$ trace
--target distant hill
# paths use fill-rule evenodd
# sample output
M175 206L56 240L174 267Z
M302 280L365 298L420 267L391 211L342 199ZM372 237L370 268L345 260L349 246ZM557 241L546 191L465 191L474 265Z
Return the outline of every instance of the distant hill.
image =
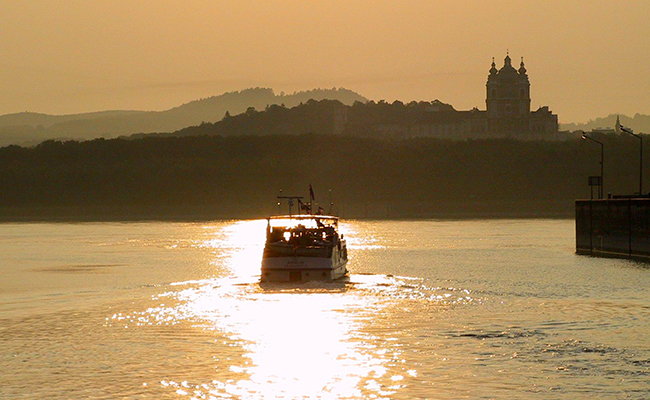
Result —
M104 111L102 112L95 112L78 114L60 115L52 115L29 112L24 112L12 114L0 115L0 128L23 126L21 127L50 127L57 124L78 120L87 120L100 118L130 115L144 113L141 111Z
M579 130L590 131L594 129L603 128L614 128L616 121L617 114L610 114L608 116L594 119L582 124L578 123L561 124L559 129L564 130L572 131ZM620 119L621 124L632 129L638 133L650 133L650 115L638 114L638 113L631 117L624 115L618 115Z
M337 100L344 104L352 105L355 101L368 102L366 98L345 88L319 89L276 95L271 88L252 88L193 101L165 111L110 111L65 115L51 115L25 112L0 116L0 147L12 144L28 145L51 139L79 139L110 138L137 133L176 131L185 127L203 123L220 121L227 112L232 115L243 113L250 107L257 109L263 109L271 105L282 105L292 107L310 100Z

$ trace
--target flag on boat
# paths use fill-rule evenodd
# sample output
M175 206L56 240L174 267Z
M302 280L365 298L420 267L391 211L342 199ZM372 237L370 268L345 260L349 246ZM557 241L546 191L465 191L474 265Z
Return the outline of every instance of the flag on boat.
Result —
M311 213L311 209L310 205L306 204L304 204L299 198L298 200L301 211L305 212L306 213Z

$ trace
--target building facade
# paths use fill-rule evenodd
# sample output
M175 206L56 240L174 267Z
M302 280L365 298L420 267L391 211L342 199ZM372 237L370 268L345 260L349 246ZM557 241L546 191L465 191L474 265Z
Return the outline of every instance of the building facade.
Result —
M506 136L556 134L559 126L557 116L551 112L546 105L531 113L530 81L522 58L519 68L515 69L512 65L512 59L507 55L504 60L504 65L498 71L493 59L486 86L487 131L493 134Z
M510 56L506 55L503 66L498 70L493 58L486 85L486 110L473 109L468 111L458 111L447 105L447 108L429 107L425 115L419 114L415 121L410 121L408 125L402 124L382 125L380 129L382 134L391 134L403 137L435 137L453 139L508 137L526 140L558 140L563 138L559 131L558 116L552 112L547 105L531 112L530 81L522 58L518 69L514 69Z

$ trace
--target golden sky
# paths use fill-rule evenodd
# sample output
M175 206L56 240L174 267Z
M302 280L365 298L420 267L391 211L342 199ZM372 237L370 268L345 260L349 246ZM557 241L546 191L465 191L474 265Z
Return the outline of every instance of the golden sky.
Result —
M27 111L60 114L117 109L164 110L195 99L251 87L272 87L277 93L317 88L346 87L374 100L440 100L454 105L456 109L485 108L485 85L492 56L500 67L508 49L515 65L523 55L531 82L532 109L548 104L562 122L581 122L611 113L650 114L650 0L579 0L575 1L537 0L393 0L227 0L0 0L0 114Z

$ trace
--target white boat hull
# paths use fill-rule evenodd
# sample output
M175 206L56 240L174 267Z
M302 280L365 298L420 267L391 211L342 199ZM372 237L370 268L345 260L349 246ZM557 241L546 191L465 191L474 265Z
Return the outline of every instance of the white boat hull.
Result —
M275 257L262 260L261 282L288 282L318 280L319 281L331 281L339 279L345 276L347 272L346 266L347 260L333 264L332 259L326 258L302 257Z

